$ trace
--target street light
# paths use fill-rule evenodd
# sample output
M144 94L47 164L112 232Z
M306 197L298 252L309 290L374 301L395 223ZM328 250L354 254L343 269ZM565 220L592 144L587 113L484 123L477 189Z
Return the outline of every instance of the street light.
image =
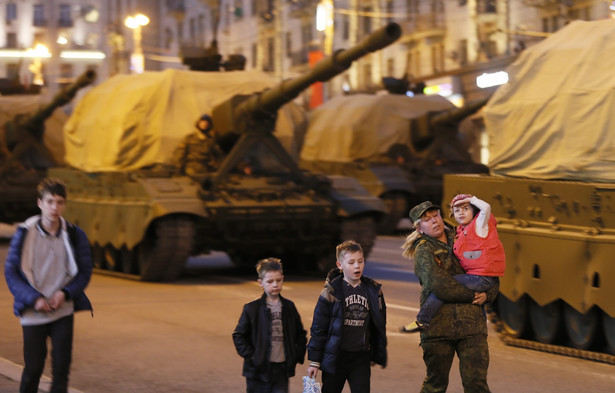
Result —
M141 74L144 70L144 58L141 45L142 37L142 27L149 23L149 18L141 13L134 16L128 16L125 20L125 26L133 30L133 35L134 47L133 52L131 55L130 67L133 73Z

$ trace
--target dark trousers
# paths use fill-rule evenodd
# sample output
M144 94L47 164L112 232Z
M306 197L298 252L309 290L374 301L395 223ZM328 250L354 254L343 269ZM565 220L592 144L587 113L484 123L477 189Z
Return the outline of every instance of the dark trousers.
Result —
M420 343L423 350L423 357L427 370L427 374L421 389L421 393L441 393L446 392L448 386L450 370L456 352L459 359L459 369L465 393L490 393L487 381L487 371L489 363L489 356L488 345L486 336L477 335L459 340L429 341Z
M484 292L493 286L498 279L498 277L482 276L467 274L461 274L453 276L456 281L468 288L477 292ZM428 325L444 302L431 293L421 307L419 312L417 315L417 321Z
M341 393L347 380L352 393L370 393L371 365L370 352L341 352L338 357L336 364L336 372L333 374L322 371L322 393Z
M51 353L52 361L52 382L51 393L66 393L68 389L68 378L72 356L73 327L74 317L71 315L44 325L28 326L22 326L23 334L24 360L25 365L22 375L20 387L20 393L37 393L40 379L44 369L47 352L47 337L51 338L52 349Z
M246 378L247 388L246 393L288 393L288 386L289 380L286 373L286 367L284 363L270 363L270 370L267 382L257 378Z

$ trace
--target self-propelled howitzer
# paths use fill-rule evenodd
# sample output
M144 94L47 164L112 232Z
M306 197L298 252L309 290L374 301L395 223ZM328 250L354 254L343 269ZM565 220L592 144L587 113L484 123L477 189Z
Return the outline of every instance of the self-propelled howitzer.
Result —
M66 181L70 197L65 216L85 229L92 246L94 263L97 268L127 273L144 280L169 280L179 277L188 257L213 250L226 252L235 264L253 266L262 257L280 257L289 271L310 265L325 268L335 263L335 245L343 240L353 239L361 243L367 256L374 243L376 223L386 211L381 201L371 196L354 179L341 176L325 177L302 171L273 134L277 110L315 82L327 80L347 69L353 60L391 43L401 34L398 24L389 24L384 29L377 31L356 47L338 52L305 75L279 84L268 90L247 95L235 95L212 109L213 126L219 146L230 146L226 155L207 172L184 176L153 168L99 172L87 172L70 168L54 169L54 175ZM132 127L129 131L133 135L140 127Z

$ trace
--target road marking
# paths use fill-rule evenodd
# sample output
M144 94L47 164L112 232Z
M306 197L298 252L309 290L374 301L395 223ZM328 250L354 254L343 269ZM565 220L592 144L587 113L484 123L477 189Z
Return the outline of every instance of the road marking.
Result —
M408 311L418 312L420 309L415 307L411 307L387 303L387 308L391 308L403 310Z

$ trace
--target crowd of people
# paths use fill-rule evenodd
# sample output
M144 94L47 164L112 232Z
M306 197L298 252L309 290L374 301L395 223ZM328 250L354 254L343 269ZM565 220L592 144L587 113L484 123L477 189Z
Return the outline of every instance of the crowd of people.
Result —
M352 393L370 393L371 366L387 366L386 304L381 284L363 274L366 262L361 244L347 239L336 247L336 267L329 272L315 306L309 338L294 303L281 295L284 278L282 261L273 257L261 260L256 264L259 285L264 289L261 297L245 305L232 336L237 353L244 359L243 370L247 393L267 392L288 393L289 379L295 375L297 364L304 364L307 351L307 377L313 381L320 374L323 393L341 393L347 382ZM401 328L401 332L419 332L426 372L421 393L446 392L454 355L458 355L461 378L465 393L488 393L487 372L489 364L485 303L493 301L499 290L499 277L504 274L505 256L489 204L472 195L459 194L451 202L451 214L459 225L454 228L444 223L440 207L426 201L412 208L409 213L414 230L407 236L403 248L403 255L414 260L414 271L421 285L420 310L415 321ZM14 312L22 324L24 361L20 392L37 392L47 354L47 339L51 338L52 376L51 392L67 392L72 349L74 311L93 310L85 291L93 271L89 243L85 232L62 217L67 198L65 185L58 179L46 178L39 184L37 202L41 213L21 223L11 241L5 267L5 279L14 298ZM188 163L188 157L195 156L206 165L212 160L212 143L201 143L211 138L211 118L204 116L197 123L199 142L191 145L208 146L206 150L192 151L188 147L178 150L178 160ZM184 173L206 169L181 165Z

